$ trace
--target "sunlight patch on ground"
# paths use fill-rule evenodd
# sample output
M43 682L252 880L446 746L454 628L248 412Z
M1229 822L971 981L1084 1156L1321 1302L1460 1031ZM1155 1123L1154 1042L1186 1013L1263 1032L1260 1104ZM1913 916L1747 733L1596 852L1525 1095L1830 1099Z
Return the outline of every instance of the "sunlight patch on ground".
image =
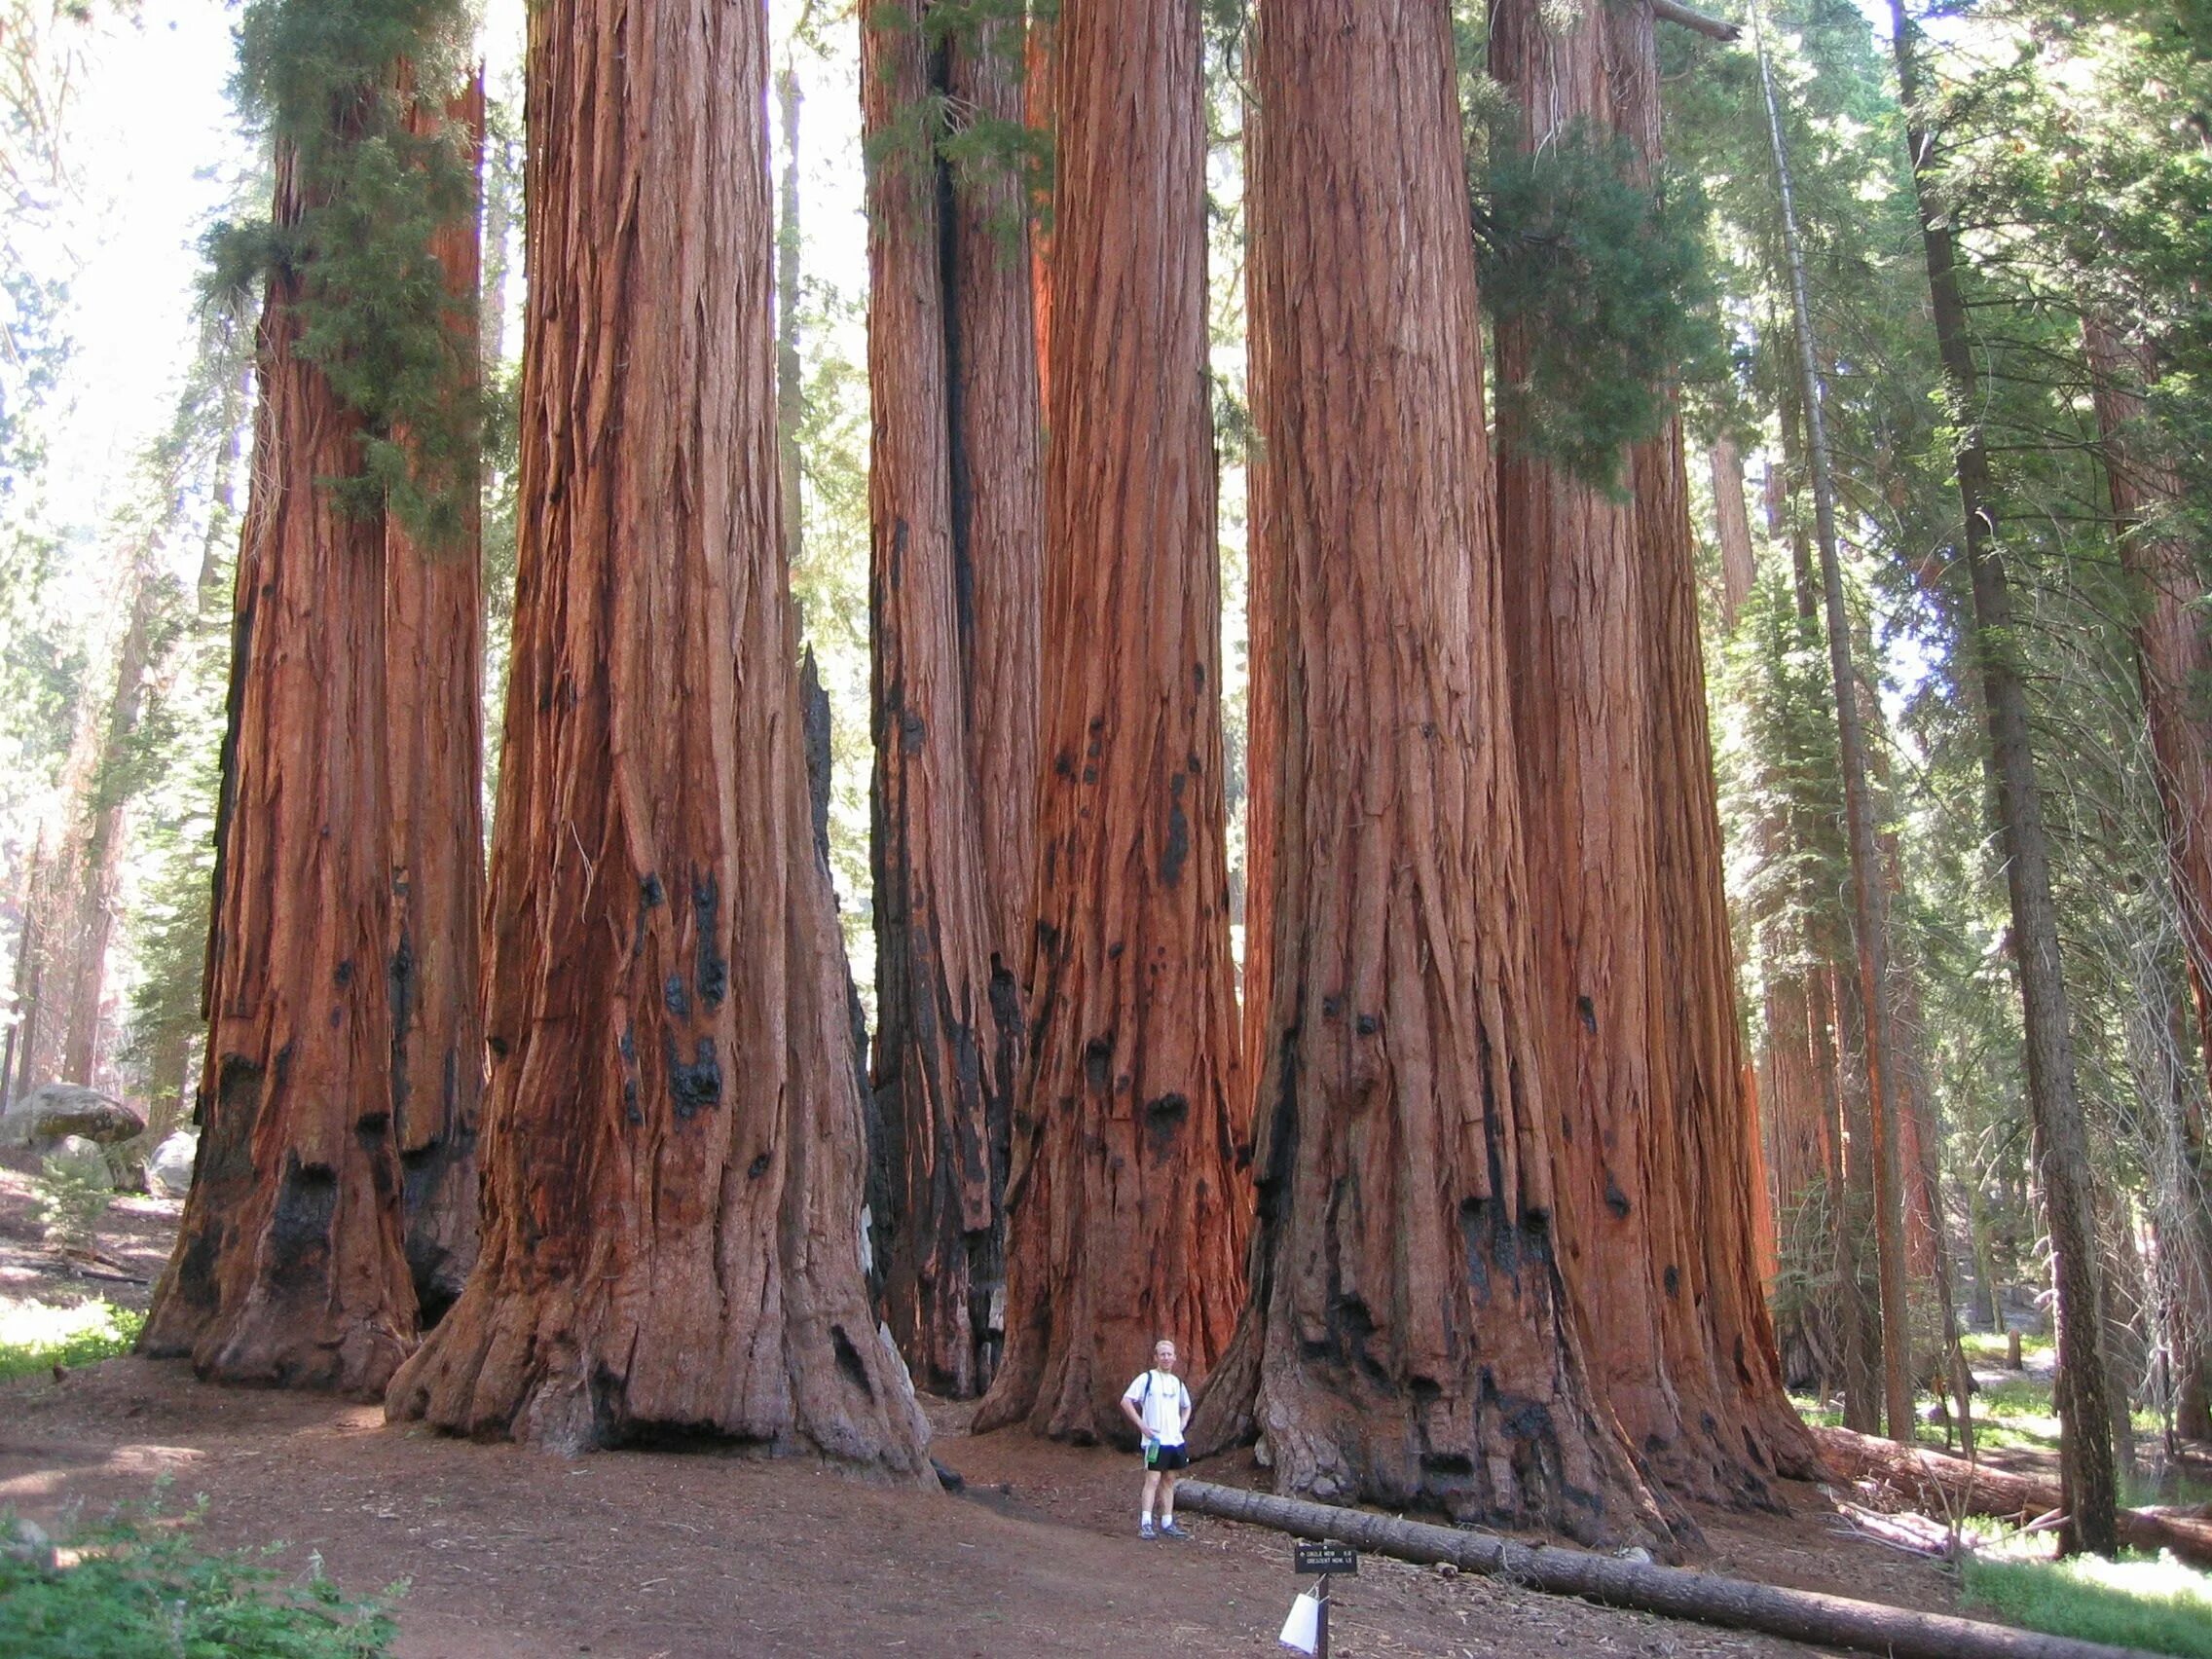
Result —
M2167 1552L2154 1558L2131 1552L2115 1562L2087 1555L2063 1561L2052 1560L2055 1543L2051 1534L1998 1533L1963 1563L1962 1587L1966 1601L2029 1628L2052 1634L2200 1659L2212 1659L2212 1575L2181 1565Z
M56 1363L72 1366L88 1365L128 1350L143 1321L143 1315L95 1298L73 1307L0 1295L0 1380L34 1374Z

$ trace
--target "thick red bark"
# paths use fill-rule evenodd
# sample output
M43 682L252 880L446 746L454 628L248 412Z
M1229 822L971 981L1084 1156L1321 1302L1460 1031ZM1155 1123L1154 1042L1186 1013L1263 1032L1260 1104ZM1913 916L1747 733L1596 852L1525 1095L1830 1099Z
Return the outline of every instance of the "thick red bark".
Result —
M814 852L804 777L795 635L780 538L774 425L772 220L765 162L765 17L756 5L701 10L663 0L571 0L532 9L527 203L534 267L526 315L515 640L492 871L484 1250L461 1299L392 1382L389 1416L571 1450L664 1434L706 1435L928 1479L920 1419L904 1371L868 1309L860 1253L860 1124L827 868Z
M1002 23L966 24L933 54L916 11L882 0L863 19L864 126L878 148L870 168L871 615L875 750L873 844L877 959L870 1213L886 1315L901 1346L930 1386L966 1396L987 1385L1000 1347L994 1305L1005 1292L1003 1203L1012 1086L1019 1064L1021 1018L1017 989L1034 784L1040 514L1037 408L1019 176L992 166L955 180L935 154L919 114L937 92L1011 121L1020 114L1019 84L994 47Z
M403 1172L407 1260L425 1322L434 1322L461 1290L478 1246L478 1186L475 1155L485 1072L480 979L480 934L484 888L482 798L484 618L478 492L472 464L451 480L460 522L451 540L426 547L387 518L386 625L390 798L392 1102ZM458 389L471 393L478 374L479 226L472 192L468 210L440 231L432 242L451 299L447 322ZM479 75L442 110L419 102L408 111L410 129L424 137L449 128L460 136L473 180L481 166L485 103Z
M1256 545L1283 627L1276 651L1254 665L1255 694L1279 700L1272 892L1254 895L1276 931L1256 1151L1262 1188L1247 1312L1194 1425L1199 1447L1261 1432L1282 1492L1412 1504L1591 1537L1664 1534L1665 1528L1587 1374L1554 1246L1550 1124L1537 1052L1525 880L1503 654L1498 550L1492 532L1471 247L1449 9L1438 0L1263 0L1254 18L1258 110L1251 169L1251 310L1267 534Z
M203 1136L177 1241L138 1346L151 1355L190 1354L203 1378L371 1392L382 1388L415 1334L416 1301L402 1250L399 1162L391 1114L391 1021L384 975L391 916L384 825L388 808L386 745L370 739L386 722L385 543L382 520L345 511L324 481L358 473L361 431L318 367L296 354L301 329L297 277L283 271L272 277L260 323L260 397L251 492L238 575L237 648L207 994L212 1016L197 1113ZM279 148L275 218L289 224L304 205L292 152Z
M2135 639L2139 673L2165 819L2169 862L2204 1053L2212 1057L2212 706L2205 687L2212 682L2212 645L2202 603L2206 592L2188 540L2167 521L2183 500L2183 481L2148 426L2144 388L2156 376L2149 350L2093 314L2082 324L2123 568L2136 587Z
M1014 166L996 163L955 174L947 252L952 526L966 746L976 809L995 1053L994 1147L1004 1145L1022 1056L1024 1022L1020 992L1030 949L1036 848L1045 527L1041 406L1025 174ZM1025 116L1017 22L1003 19L977 23L947 43L947 86L956 100L989 118L1014 124Z
M1056 170L1057 124L1055 100L1056 69L1055 19L1040 7L1030 20L1025 41L1024 118L1033 134L1041 135ZM1051 313L1051 260L1052 241L1049 217L1031 226L1030 255L1033 309L1034 358L1039 386L1040 408L1049 395L1050 327Z
M2153 353L2091 313L2083 325L2122 566L2136 588L2135 641L2139 675L2164 821L2168 864L2196 1016L2200 1065L2212 1067L2212 637L2205 624L2205 591L2191 545L2167 521L2183 503L2183 480L2149 424L2144 389L2157 376ZM2201 1331L2212 1309L2199 1305L2179 1318L2184 1433L2212 1434L2212 1413L2206 1410L2206 1376L2212 1369L2212 1342ZM2205 1155L2205 1130L2189 1089L2174 1089L2158 1104L2171 1117L2172 1163L2200 1181L2212 1162ZM2185 1201L2184 1214L2194 1208L2195 1259L2212 1265L2212 1219Z
M1228 1343L1242 1300L1250 1110L1240 1082L1228 921L1214 472L1207 392L1203 88L1196 0L1153 7L1123 0L1068 0L1057 19L1059 126L1049 536L1049 619L1058 645L1047 692L1032 996L1035 1047L1015 1124L1007 1366L977 1420L983 1426L1024 1419L1041 1432L1082 1440L1129 1438L1117 1399L1160 1335L1174 1339L1193 1373L1205 1373Z
M1564 1268L1591 1332L1594 1371L1622 1426L1654 1472L1678 1495L1770 1503L1777 1461L1802 1466L1807 1450L1784 1395L1754 1262L1750 1119L1743 1094L1678 424L1624 460L1630 496L1621 499L1534 459L1511 408L1500 414L1499 512L1520 770L1532 904L1540 1052L1560 1129L1553 1147ZM1578 120L1624 131L1649 166L1657 157L1655 63L1648 11L1589 9L1561 23L1528 0L1503 0L1492 10L1492 72L1518 96L1530 148L1560 140ZM1518 328L1499 334L1500 375L1524 374L1528 344Z
M802 94L796 72L788 59L773 79L784 149L777 228L776 288L777 432L781 512L787 570L797 571L803 551L803 470L799 439L805 399L798 321L803 247L800 225L799 145Z
M1810 1444L1785 1390L1774 1330L1760 1277L1763 1189L1756 1101L1743 1050L1699 623L1681 427L1677 417L1661 437L1635 450L1633 474L1643 555L1644 621L1648 630L1656 913L1647 943L1664 1045L1655 1064L1656 1095L1672 1105L1659 1132L1672 1157L1673 1260L1658 1259L1661 1317L1669 1337L1684 1426L1701 1447L1709 1478L1735 1496L1765 1500L1767 1473L1806 1477L1814 1467ZM1646 45L1639 55L1649 95L1656 99L1656 60Z

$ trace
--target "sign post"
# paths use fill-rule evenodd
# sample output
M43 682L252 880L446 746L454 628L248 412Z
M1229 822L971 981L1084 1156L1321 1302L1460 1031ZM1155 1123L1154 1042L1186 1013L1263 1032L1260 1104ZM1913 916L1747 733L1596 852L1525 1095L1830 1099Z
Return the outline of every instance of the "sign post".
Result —
M1358 1568L1357 1552L1350 1546L1335 1541L1312 1542L1301 1540L1294 1545L1294 1569L1301 1577L1310 1573L1318 1575L1314 1627L1315 1644L1310 1650L1319 1659L1329 1659L1329 1621L1331 1606L1331 1577L1338 1574L1356 1575Z

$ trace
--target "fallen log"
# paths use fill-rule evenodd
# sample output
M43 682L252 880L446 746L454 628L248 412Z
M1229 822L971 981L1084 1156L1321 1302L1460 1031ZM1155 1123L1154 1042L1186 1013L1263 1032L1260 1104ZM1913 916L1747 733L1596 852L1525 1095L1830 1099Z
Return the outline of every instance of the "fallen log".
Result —
M2058 1485L1934 1452L1903 1447L1886 1440L1841 1428L1815 1428L1811 1431L1830 1470L1849 1482L1876 1478L1906 1493L1922 1511L1936 1515L1970 1514L2022 1523L2063 1508ZM2198 1567L2212 1567L2212 1522L2137 1509L2122 1509L2117 1515L2119 1534L2124 1544L2147 1551L2169 1550L2179 1559Z
M1529 1588L1612 1606L1904 1659L2139 1659L2138 1651L1973 1621L1561 1548L1527 1546L1498 1536L1187 1480L1176 1487L1179 1509L1264 1526L1301 1537L1341 1541L1365 1550L1421 1564L1444 1563Z

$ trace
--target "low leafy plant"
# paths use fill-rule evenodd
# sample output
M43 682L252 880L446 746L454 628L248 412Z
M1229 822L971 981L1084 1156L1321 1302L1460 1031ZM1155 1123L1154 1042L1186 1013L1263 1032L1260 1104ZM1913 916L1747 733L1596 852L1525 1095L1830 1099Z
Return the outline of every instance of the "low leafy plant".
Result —
M2212 1659L2212 1576L2181 1566L2169 1555L2151 1557L2131 1552L2116 1562L2085 1555L2062 1561L1970 1554L1962 1564L1962 1592L1966 1603L2027 1628L2048 1634L2196 1659Z
M98 1224L113 1202L113 1185L104 1159L77 1156L64 1152L45 1158L40 1174L32 1179L35 1209L49 1243L63 1249L88 1249L95 1240Z
M99 1299L73 1308L55 1307L34 1301L15 1304L0 1309L0 1381L44 1373L56 1363L71 1367L87 1366L130 1350L146 1315Z
M60 1565L0 1555L0 1653L54 1659L383 1659L397 1632L388 1610L404 1585L368 1598L350 1598L321 1572L320 1557L311 1557L306 1573L287 1577L266 1564L280 1545L258 1551L216 1552L200 1549L191 1530L199 1511L177 1522L163 1521L154 1502L71 1533L57 1554Z

